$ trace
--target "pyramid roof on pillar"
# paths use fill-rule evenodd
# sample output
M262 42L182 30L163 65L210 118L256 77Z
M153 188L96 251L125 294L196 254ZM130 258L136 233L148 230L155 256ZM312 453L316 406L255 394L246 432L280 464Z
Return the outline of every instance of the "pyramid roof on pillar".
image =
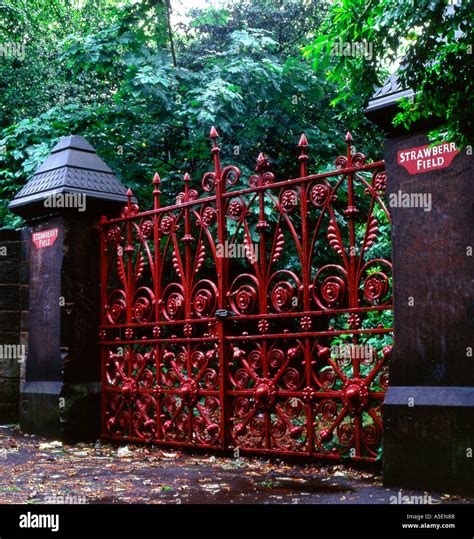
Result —
M403 97L410 97L414 95L413 90L405 88L401 84L397 71L385 81L384 85L376 90L371 99L365 112L369 114L381 109L396 106Z
M9 206L12 210L41 201L52 195L63 193L78 193L85 194L88 198L127 203L127 189L117 178L113 172L97 154L92 145L83 137L76 135L70 135L59 140L52 150L50 155L13 199Z

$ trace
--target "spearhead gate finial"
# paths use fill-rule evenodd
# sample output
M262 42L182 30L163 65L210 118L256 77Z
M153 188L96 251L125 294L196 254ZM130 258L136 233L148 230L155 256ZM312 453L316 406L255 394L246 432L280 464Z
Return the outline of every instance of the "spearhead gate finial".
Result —
M160 178L158 173L155 173L153 180L154 190L153 189L154 203L154 208L157 209L159 208L159 197L161 193L159 186L161 182Z
M347 166L350 166L351 164L352 147L352 143L353 139L351 133L348 131L346 135L345 140L347 144Z
M127 206L129 211L132 205L132 199L133 193L131 189L132 188L128 188L127 193L126 192L128 199Z
M308 146L308 142L306 137L304 133L303 133L300 138L298 146L301 150L300 156L298 158L300 165L300 177L307 177L307 164L309 157L305 150Z
M308 142L306 137L304 133L303 133L300 138L298 145L298 147L303 148L309 147L308 146Z
M264 172L264 171L269 169L270 168L270 164L267 157L264 153L260 152L258 156L256 162L256 171L259 172Z
M217 139L219 136L219 134L214 126L212 126L210 132L210 137L213 141L213 146L211 151L213 156L214 164L214 168L216 176L218 182L221 170L220 158L219 153L220 155L220 149L217 143Z

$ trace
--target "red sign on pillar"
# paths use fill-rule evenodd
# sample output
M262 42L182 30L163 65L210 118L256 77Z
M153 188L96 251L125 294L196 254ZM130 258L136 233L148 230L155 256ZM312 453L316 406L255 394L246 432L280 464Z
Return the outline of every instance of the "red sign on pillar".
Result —
M427 145L404 150L398 151L397 156L397 160L398 164L404 167L410 174L414 174L427 172L448 167L451 163L453 159L460 151L456 149L455 143L446 143L432 146Z
M51 229L38 232L34 232L32 235L32 240L36 247L37 248L42 248L49 247L53 245L55 240L58 236L58 228L54 228L56 229Z

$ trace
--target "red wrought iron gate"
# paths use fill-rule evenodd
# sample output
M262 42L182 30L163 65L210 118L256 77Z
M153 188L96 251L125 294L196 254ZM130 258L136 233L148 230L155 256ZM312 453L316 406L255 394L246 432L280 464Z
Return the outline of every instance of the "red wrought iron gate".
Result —
M387 252L390 219L382 198L386 181L383 162L365 164L365 156L353 152L350 134L346 138L346 154L337 158L333 172L309 175L306 136L300 137L300 177L282 181L276 180L263 153L247 186L241 185L240 170L233 166L222 167L215 128L211 132L214 171L204 174L199 191L187 173L175 204L160 208L160 180L157 174L153 181L154 209L141 212L129 193L129 202L118 219L100 219L102 320L99 334L102 352L103 436L110 439L221 449L238 447L246 451L374 460L380 453L382 429L381 406L388 382L387 363L392 338L391 315L391 267Z

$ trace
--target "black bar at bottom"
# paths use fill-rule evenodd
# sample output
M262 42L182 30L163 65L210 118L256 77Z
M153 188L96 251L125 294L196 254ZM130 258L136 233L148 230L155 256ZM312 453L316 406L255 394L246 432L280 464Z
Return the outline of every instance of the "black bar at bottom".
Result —
M0 538L19 537L79 537L83 538L102 537L154 537L162 539L181 537L197 538L252 537L318 538L389 537L455 537L472 538L474 534L474 507L470 505L399 505L161 505L0 505ZM46 527L37 528L40 523Z

